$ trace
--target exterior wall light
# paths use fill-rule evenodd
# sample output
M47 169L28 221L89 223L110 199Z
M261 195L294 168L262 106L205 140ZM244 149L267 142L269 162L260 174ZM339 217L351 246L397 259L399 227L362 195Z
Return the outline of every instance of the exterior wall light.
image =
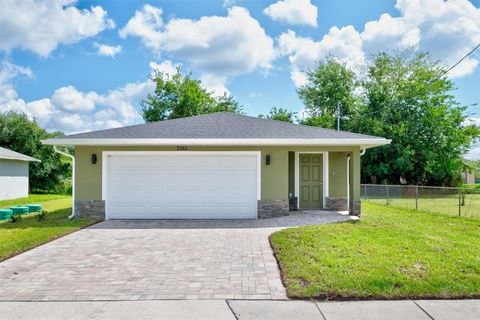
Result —
M266 160L266 165L270 165L271 160L271 156L270 155L266 155L265 162Z
M92 154L91 157L91 162L92 164L96 164L97 162L97 156L96 154Z

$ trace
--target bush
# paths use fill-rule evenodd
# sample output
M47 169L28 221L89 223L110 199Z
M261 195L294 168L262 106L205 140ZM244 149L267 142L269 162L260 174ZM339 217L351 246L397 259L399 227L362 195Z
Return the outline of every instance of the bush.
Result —
M10 221L13 223L14 223L18 222L22 220L22 215L20 214L13 214L11 217Z
M43 211L43 210L36 216L38 221L41 221L45 220L47 213L47 211Z

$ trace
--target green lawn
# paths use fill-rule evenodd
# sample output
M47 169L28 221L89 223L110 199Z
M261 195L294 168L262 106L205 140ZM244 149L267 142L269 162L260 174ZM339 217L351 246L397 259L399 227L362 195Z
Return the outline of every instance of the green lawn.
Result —
M71 212L71 197L58 195L32 195L28 198L25 198L13 201L0 201L0 208L8 207L14 204L41 203L45 210L49 212L44 220L38 221L35 214L31 214L23 217L21 221L15 223L5 222L0 222L0 261L4 260L15 255L79 229L83 228L96 222L96 219L77 219L71 220L67 219Z
M361 221L294 228L282 230L271 235L271 242L282 270L282 276L290 297L294 298L367 299L444 298L480 297L480 221L443 215L389 207L371 203L363 203Z

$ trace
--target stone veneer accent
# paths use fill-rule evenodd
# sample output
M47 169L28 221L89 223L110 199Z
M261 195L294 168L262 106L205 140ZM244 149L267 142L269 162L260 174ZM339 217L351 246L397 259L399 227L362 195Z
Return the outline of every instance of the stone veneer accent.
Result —
M285 216L289 215L289 202L284 200L278 200L270 201L258 200L258 218L262 219ZM96 217L105 218L105 204L103 200L75 200L75 217Z
M348 210L348 201L346 197L327 197L325 198L326 206L325 204L326 209L330 210L343 211Z
M285 216L289 215L289 202L285 200L277 200L271 201L259 200L257 201L258 219L264 219L278 217Z
M75 200L75 216L78 217L99 217L104 219L105 217L105 205L104 200Z
M360 216L361 214L361 204L360 200L351 200L350 203L350 210L349 214L351 215Z

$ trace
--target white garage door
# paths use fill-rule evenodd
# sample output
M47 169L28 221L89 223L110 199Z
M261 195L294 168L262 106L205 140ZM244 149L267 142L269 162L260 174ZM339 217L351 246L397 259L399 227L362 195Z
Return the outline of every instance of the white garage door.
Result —
M229 154L196 154L189 152L180 154L176 153L140 155L118 155L112 154L107 156L107 184L105 192L107 219L246 219L257 218L257 155L252 153L244 154L235 153Z

